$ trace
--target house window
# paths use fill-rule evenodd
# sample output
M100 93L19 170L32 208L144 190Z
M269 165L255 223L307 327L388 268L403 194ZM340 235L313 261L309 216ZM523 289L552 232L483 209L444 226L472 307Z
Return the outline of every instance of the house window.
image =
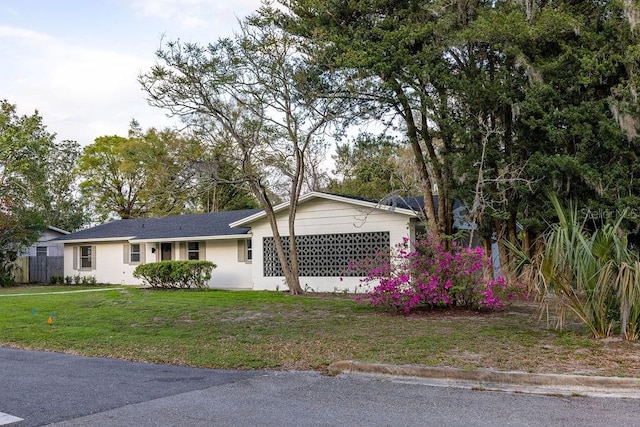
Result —
M39 257L45 257L48 255L46 246L37 246L36 249L36 256Z
M130 244L126 242L123 246L123 264L133 265L143 263L145 263L145 244L134 243Z
M187 259L190 260L199 260L200 258L200 243L198 242L188 242L187 245Z
M248 239L248 240L243 239L238 241L238 262L251 263L252 261L252 240Z
M140 244L131 244L130 247L130 262L133 263L139 263L141 258L140 249Z
M92 246L80 246L80 252L79 256L80 266L81 269L90 269L93 267L92 264Z

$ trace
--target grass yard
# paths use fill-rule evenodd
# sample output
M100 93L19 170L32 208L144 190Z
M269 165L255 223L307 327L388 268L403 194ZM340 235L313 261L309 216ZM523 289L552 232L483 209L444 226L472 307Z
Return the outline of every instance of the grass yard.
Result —
M549 330L539 322L535 307L529 304L516 304L499 313L481 313L459 310L430 311L407 316L374 310L343 295L313 295L294 297L279 292L194 290L157 290L128 287L99 292L60 293L88 288L43 286L0 288L0 346L57 351L92 356L104 356L132 360L216 368L324 369L333 361L349 359L365 362L441 366L470 369L483 368L537 372L640 377L640 344L616 339L594 341L580 326L564 332Z

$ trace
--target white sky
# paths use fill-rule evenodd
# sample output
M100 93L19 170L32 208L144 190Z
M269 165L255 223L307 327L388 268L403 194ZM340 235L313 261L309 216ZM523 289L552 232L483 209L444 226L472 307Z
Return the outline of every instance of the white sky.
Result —
M238 28L237 20L255 11L260 6L260 0L0 0L0 98L17 105L19 114L32 114L36 109L43 118L48 131L57 134L56 141L68 139L77 141L83 146L92 143L96 137L107 135L126 135L131 119L136 119L143 128L172 126L175 121L167 118L163 110L148 106L137 79L139 74L148 70L155 62L155 51L159 48L162 35L167 40L178 39L203 43L214 42L217 38L230 35Z

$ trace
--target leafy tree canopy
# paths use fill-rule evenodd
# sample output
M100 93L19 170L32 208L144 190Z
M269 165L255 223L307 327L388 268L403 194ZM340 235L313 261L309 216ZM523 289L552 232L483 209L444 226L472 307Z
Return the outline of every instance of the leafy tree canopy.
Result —
M20 252L37 240L39 234L44 228L44 218L37 205L46 195L46 160L53 147L53 136L47 132L37 112L30 116L18 116L15 106L4 100L0 102L0 286L12 283L12 262Z
M333 172L336 177L329 180L326 190L333 193L376 199L381 199L392 193L419 194L420 188L411 172L414 170L410 161L402 150L402 146L391 137L362 134L353 141L337 145L336 153L333 157L335 168Z
M197 206L192 203L192 192L196 184L195 180L196 172L192 166L194 161L202 156L203 148L195 139L181 136L177 132L169 130L159 131L151 128L144 133L134 121L128 137L112 136L97 137L94 143L84 148L78 164L78 171L82 180L80 184L81 191L93 204L92 208L101 220L113 215L122 218L129 218L178 214L197 210Z

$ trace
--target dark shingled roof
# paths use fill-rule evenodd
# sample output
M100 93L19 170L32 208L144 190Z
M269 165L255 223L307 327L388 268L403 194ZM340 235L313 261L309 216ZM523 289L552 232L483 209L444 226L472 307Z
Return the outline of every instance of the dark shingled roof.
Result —
M144 218L117 220L66 235L57 239L58 241L73 240L88 240L124 237L138 240L153 239L166 239L188 237L211 236L219 236L245 234L249 232L251 228L245 227L230 228L229 224L261 211L261 209L242 210L173 216L157 218Z
M396 196L386 197L380 200L370 198L358 197L341 194L333 194L342 197L383 205L392 206L394 207L416 211L421 211L424 207L424 196ZM455 210L462 206L462 202L459 198L454 199L453 208ZM436 212L437 212L439 199L438 195L434 195L433 198ZM330 195L334 193L326 193Z

